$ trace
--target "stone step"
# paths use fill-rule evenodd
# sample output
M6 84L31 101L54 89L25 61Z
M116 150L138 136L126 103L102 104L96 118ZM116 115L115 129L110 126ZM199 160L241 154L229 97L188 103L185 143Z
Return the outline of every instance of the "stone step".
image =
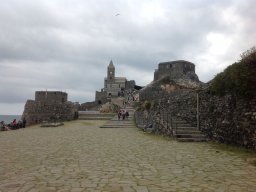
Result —
M177 130L192 130L190 131L195 130L196 132L197 128L198 127L177 127ZM173 128L176 129L176 127Z
M202 134L201 133L197 134L189 134L185 133L183 134L176 134L176 138L204 138L206 137Z
M112 119L102 126L99 128L135 128L135 126L133 121L134 117L133 119L134 109L131 107L132 108L128 107L127 107L123 110L127 110L129 113L129 117L124 120L123 121L121 117L120 121L117 116L117 114L115 114L115 116L111 118Z
M82 120L109 120L112 118L110 117L80 117L77 119Z
M128 122L133 122L133 119L128 119L130 120L125 119L127 120L123 120L119 119L121 120L115 119L111 119L111 121L116 122L125 122L123 123Z
M173 123L174 126L178 125L176 126L180 127L191 127L191 124L185 123Z
M201 134L201 132L197 130L176 130L176 134Z
M119 123L120 124L125 123L129 123L129 122L133 123L133 118L132 120L128 119L123 120L119 119L121 120L116 119L112 119L110 120L114 123Z
M133 121L129 120L115 120L111 119L110 122L117 124L122 124L129 123L133 123Z
M200 142L207 141L207 139L205 138L177 138L177 141L182 142Z
M172 124L174 129L173 130L175 138L176 136L177 141L184 142L196 142L207 141L207 139L206 137L201 131L197 130L197 127L193 126L190 124L186 122L186 121L176 117L173 117L172 120ZM176 127L177 125L177 129Z

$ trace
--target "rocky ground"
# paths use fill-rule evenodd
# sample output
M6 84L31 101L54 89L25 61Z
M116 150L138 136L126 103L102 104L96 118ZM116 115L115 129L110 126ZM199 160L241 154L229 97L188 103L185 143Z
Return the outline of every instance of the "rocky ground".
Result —
M58 191L62 192L97 191L135 191L139 192L156 191L239 191L256 191L256 168L250 159L255 155L238 150L228 150L224 147L209 143L182 143L154 135L146 134L134 128L126 128L120 129L116 128L102 129L98 127L106 123L102 121L83 121L66 122L64 126L51 128L42 128L38 126L12 131L0 133L0 192L15 192Z

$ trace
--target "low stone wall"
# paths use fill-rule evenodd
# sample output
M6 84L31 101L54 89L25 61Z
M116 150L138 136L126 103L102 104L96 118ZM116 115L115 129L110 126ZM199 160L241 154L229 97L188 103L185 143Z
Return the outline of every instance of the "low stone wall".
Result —
M44 121L63 121L72 120L78 118L78 106L72 103L73 102L57 103L43 103L32 100L28 100L25 105L25 108L22 117L26 119L27 125L31 125L41 123Z

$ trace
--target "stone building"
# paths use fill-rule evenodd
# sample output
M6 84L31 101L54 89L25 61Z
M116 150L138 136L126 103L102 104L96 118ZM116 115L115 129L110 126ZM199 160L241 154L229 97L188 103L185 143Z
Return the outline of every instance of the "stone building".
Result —
M95 97L95 101L99 104L104 103L104 101L107 101L107 98L110 97L114 97L123 96L128 92L132 92L134 89L135 84L136 84L134 80L129 81L124 77L116 77L115 74L115 67L112 61L113 60L111 60L107 68L107 77L104 78L104 88L100 91L96 91Z
M113 64L112 60L111 60L109 65L107 69L107 77L104 78L104 91L106 91L108 96L119 96L125 89L125 87L127 80L125 77L116 77L115 74L115 66Z
M166 76L168 76L174 79L180 78L184 76L189 76L189 78L193 80L198 81L198 78L196 74L195 73L195 64L192 63L187 61L182 60L178 60L176 61L172 61L159 63L158 65L158 69L155 70L154 75L154 81L158 80Z
M58 120L66 121L67 120L72 120L76 118L77 113L79 105L80 104L73 103L68 101L68 94L64 92L58 91L36 91L35 94L35 100L27 100L22 117L26 119L28 125L40 123L43 121Z

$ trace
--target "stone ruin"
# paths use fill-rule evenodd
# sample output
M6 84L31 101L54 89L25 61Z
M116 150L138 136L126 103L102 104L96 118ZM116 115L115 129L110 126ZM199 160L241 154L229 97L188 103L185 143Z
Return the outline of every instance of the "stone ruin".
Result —
M154 81L156 81L166 76L168 76L172 78L173 79L184 78L188 78L194 81L199 81L198 77L195 72L195 64L192 63L184 60L179 60L175 61L172 61L159 63L158 65L158 69L155 70L154 75Z
M68 101L68 94L64 92L58 91L36 91L35 94L35 100L27 100L22 117L26 119L28 125L36 124L41 123L45 121L49 122L50 121L64 121L76 119L78 116L78 112L79 104Z
M163 62L158 64L158 69L155 70L154 75L154 80L149 84L139 91L139 97L141 101L149 100L153 100L162 98L162 96L166 94L166 91L168 93L179 90L194 90L205 86L205 84L199 81L199 79L196 73L195 72L195 64L192 63L187 61L181 60L177 60L179 61L175 61Z

